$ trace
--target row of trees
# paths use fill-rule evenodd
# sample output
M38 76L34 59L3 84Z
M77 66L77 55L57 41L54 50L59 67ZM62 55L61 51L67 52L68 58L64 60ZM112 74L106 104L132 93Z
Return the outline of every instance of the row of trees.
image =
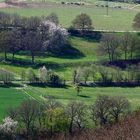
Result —
M32 84L36 84L47 85L56 86L60 86L65 85L65 80L64 80L56 73L50 69L46 69L46 67L44 66L40 68L37 75L37 73L35 73L35 71L31 68L27 69L26 71L24 70L21 71L21 80L26 83L26 82Z
M90 67L80 67L74 70L72 79L73 83L74 84L78 86L75 87L79 88L76 90L80 90L80 88L77 84L83 84L87 85L93 83L98 85L100 83L106 84L117 83L139 83L140 81L140 65L132 66L128 66L125 71L120 69L117 67L107 67L105 66L92 64ZM62 78L56 73L50 69L46 69L45 65L38 70L38 73L36 72L31 68L30 68L26 70L22 70L20 74L21 78L22 81L26 83L35 84L41 84L55 86L59 86L64 85L66 84L64 79ZM15 80L15 75L11 72L4 69L0 69L0 81L6 84L10 83Z
M130 33L124 33L124 34L119 36L119 35L111 33L106 33L105 35L104 33L100 41L100 45L98 47L97 52L99 55L103 55L108 56L108 58L110 62L116 60L121 59L123 58L124 60L131 59L131 60L135 58L140 58L139 51L140 53L140 39L138 35Z
M35 136L41 132L50 134L51 136L56 133L64 132L68 133L72 133L78 130L82 130L89 127L89 123L94 125L101 126L110 125L115 122L116 123L126 115L129 113L130 109L130 105L127 99L123 97L118 97L99 96L93 105L88 106L83 103L79 102L72 102L70 103L66 106L64 106L60 103L52 99L46 100L48 101L42 104L41 104L34 100L29 100L25 101L17 108L12 108L8 110L8 114L11 119L11 120L16 128L21 131L22 133L24 129L26 133L28 135L32 134L35 135ZM0 124L0 135L1 137L6 135L14 136L12 135L16 133L12 131L16 130L14 126L12 130L11 128L7 129L11 124L12 123L8 123L6 131ZM9 133L5 133L8 131L9 130ZM3 125L3 127L5 123L4 121Z
M45 66L39 69L38 73L36 72L31 68L30 68L26 70L22 70L20 74L21 80L23 83L30 84L39 84L44 85L57 86L61 86L65 85L65 80L60 77L57 73L49 69L48 71ZM15 77L15 74L5 69L0 69L0 83L5 84L5 85L8 84L13 84L11 83L17 80Z
M24 29L36 29L36 27L39 27L41 21L48 20L56 24L57 25L59 24L59 20L56 14L54 13L52 13L46 17L42 16L43 17L29 17L31 18L19 16L18 14L11 14L3 12L0 12L0 27L1 29L5 29L5 30L9 28L10 29L12 29L14 27Z
M40 17L31 17L31 19L24 17L22 17L16 14L10 14L2 12L0 12L0 19L1 19L0 23L0 27L1 29L5 29L9 28L16 27L24 29L35 29L37 25L38 28L39 26L41 21L44 20L48 20L56 24L57 25L59 25L59 21L58 17L55 13L51 13L49 16L45 17L43 16L39 18ZM91 29L93 28L92 21L89 15L85 14L86 13L82 13L76 16L76 17L72 22L72 27L74 27L76 29L86 30Z
M34 63L35 55L42 53L50 52L59 55L64 54L66 49L67 50L69 45L68 38L68 33L66 29L60 27L58 18L56 14L51 14L47 17L44 17L40 18L36 17L24 18L14 14L8 14L0 12L0 17L1 19L0 24L0 28L4 30L0 32L0 51L4 53L5 55L5 61L7 58L7 53L12 53L13 57L12 57L14 61L14 55L22 50L29 53L31 55L32 59L32 63ZM124 33L123 35L119 35L111 33L107 33L102 36L97 52L100 55L107 55L109 60L112 61L124 58L125 60L130 59L139 58L140 44L139 46L140 41L139 36L131 33ZM72 23L72 27L81 31L82 31L83 34L85 30L89 30L93 29L92 25L92 21L91 18L86 14L82 13L76 17L73 21ZM135 18L135 26L137 25L138 27L139 16L138 18L138 14Z
M89 83L86 82L90 82L93 81L93 83L100 83L109 84L113 82L119 83L124 82L128 82L132 83L134 82L139 83L140 81L140 65L134 66L128 66L125 71L120 69L121 68L115 67L108 67L100 65L96 65L94 64L89 67L79 67L78 69L74 70L73 75L73 82L74 84L79 83L84 83L85 85Z
M32 63L34 63L34 58L38 53L42 53L49 52L61 55L64 49L68 44L68 33L66 29L62 28L58 25L58 20L56 15L55 14L51 14L50 16L41 19L37 17L23 18L20 17L16 15L7 14L3 13L0 13L1 21L0 25L2 30L0 33L0 51L4 53L5 55L5 61L7 58L7 53L12 53L13 57L13 61L14 59L14 55L20 51L22 50L29 53L31 55L32 59ZM15 20L14 19L15 17L20 18ZM16 22L18 23L16 25L15 21ZM20 20L19 22L17 21Z

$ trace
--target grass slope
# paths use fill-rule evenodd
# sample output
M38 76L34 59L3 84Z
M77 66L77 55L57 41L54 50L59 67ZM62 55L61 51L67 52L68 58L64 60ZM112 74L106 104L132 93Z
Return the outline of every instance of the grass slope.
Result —
M71 36L70 41L73 47L83 54L83 56L81 57L77 57L72 55L74 54L69 54L69 57L67 58L63 56L61 58L48 56L44 56L40 57L41 56L36 57L35 59L37 63L41 63L45 64L48 69L52 69L59 73L59 74L67 80L71 80L73 71L74 68L84 64L94 62L98 60L100 60L99 59L96 54L96 51L95 53L98 43L96 42L87 40L82 38L76 37L72 37ZM27 66L23 65L24 66L10 64L8 63L0 63L0 66L11 71L15 73L20 74L23 69L25 70L31 66ZM23 61L27 61L30 62L31 58L30 56L20 55L15 55L16 59ZM35 71L38 72L38 68L37 66L37 70L35 66Z
M23 100L27 99L27 96L24 94L23 93L21 90L19 90L12 88L6 88L6 87L4 88L0 87L0 120L5 117L7 109L11 107L15 107L19 105Z
M134 88L116 88L112 87L108 88L90 88L84 87L80 96L77 96L74 87L70 86L66 88L53 88L45 87L47 88L39 87L27 87L23 92L21 89L19 90L12 88L0 88L0 104L1 102L0 111L0 120L5 116L7 108L16 106L20 104L20 102L28 97L25 93L25 92L34 98L41 103L44 99L44 95L47 98L51 97L50 96L63 103L66 104L71 101L75 100L85 102L83 103L89 104L93 103L96 99L98 95L106 95L115 96L115 95L127 97L132 104L133 109L139 106L140 106L140 97L139 90L140 92L140 87ZM68 81L71 80L73 71L74 68L80 66L78 65L86 64L99 60L99 59L96 55L95 51L98 45L98 43L93 41L77 37L71 37L70 39L71 45L85 56L81 57L78 57L78 59L75 55L74 57L68 58L62 56L61 58L48 56L41 57L37 57L36 60L37 63L43 63L47 65L48 67L53 69L56 71ZM14 65L9 63L0 63L0 67L7 69L15 73L20 74L22 69L26 70L29 66ZM15 55L16 59L27 61L31 61L29 56L21 55ZM38 67L33 68L35 69L36 73L38 72ZM105 58L101 58L104 59L105 61Z
M127 88L123 88L115 87L117 88L111 87L99 87L97 88L83 87L82 91L79 96L77 96L75 88L70 86L71 87L63 88L53 88L45 87L47 88L39 87L27 87L29 88L25 90L28 92L28 93L39 101L42 101L44 98L41 97L45 97L45 99L48 99L50 97L52 97L57 100L64 104L68 104L71 101L80 101L87 104L93 104L97 97L97 96L101 95L116 96L123 96L127 98L130 102L132 106L132 109L135 109L140 106L140 97L139 90L140 92L140 87L133 88L125 87Z

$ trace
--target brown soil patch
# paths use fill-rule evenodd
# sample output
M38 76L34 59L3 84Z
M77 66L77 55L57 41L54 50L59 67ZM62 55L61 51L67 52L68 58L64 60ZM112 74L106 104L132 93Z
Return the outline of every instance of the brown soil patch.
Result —
M4 2L0 3L0 8L6 8L13 7L13 6L8 4Z

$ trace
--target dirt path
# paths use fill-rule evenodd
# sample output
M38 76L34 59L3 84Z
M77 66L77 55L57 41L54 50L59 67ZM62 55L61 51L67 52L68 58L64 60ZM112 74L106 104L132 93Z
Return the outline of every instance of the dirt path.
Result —
M1 2L0 4L0 8L5 8L12 7L12 6L5 3L6 2Z

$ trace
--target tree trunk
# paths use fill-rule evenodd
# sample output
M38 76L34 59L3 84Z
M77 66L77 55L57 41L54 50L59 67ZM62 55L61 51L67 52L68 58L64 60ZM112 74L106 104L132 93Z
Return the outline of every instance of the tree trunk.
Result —
M5 54L5 62L7 59L7 52L6 50L4 56Z
M109 46L107 50L108 54L109 60L111 63L111 56Z
M125 60L127 60L127 51L125 51Z
M132 61L133 58L133 52L132 49L130 53L132 53L130 55Z
M70 123L69 129L69 133L72 133L72 131L73 119Z
M34 64L34 54L32 52L32 64Z
M15 53L13 53L12 60L14 63L14 59Z
M115 122L117 123L119 120L119 115L117 113L115 116Z

